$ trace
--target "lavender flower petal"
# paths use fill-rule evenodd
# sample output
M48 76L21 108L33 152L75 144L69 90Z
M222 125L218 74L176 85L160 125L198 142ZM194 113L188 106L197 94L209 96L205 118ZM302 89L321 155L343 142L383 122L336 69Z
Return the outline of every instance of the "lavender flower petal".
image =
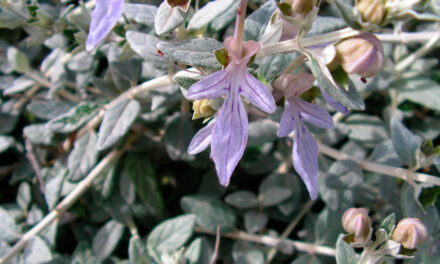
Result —
M301 177L305 184L309 192L311 199L316 200L318 193L318 162L317 158L318 154L318 147L312 135L305 125L300 122L296 122L297 129L295 129L293 149L293 164L295 169Z
M229 184L230 178L233 172L244 152L247 141L248 133L248 120L246 111L240 97L238 89L234 89L233 86L228 94L213 128L211 144L211 154L215 164L218 177L221 185L226 186Z
M300 115L304 121L308 122L318 127L325 128L330 128L334 127L333 120L329 113L327 111L320 107L314 104L309 103L301 99L297 98L295 100L297 105L300 110Z
M229 73L226 69L222 71L216 72L204 78L190 87L187 93L187 98L194 100L205 99L209 99L219 97L226 93L227 89L230 86L229 81L230 83Z
M275 102L273 97L269 90L263 84L250 74L249 74L245 68L243 71L244 79L246 79L242 83L241 90L241 94L247 99L254 105L263 111L269 113L275 112L276 108Z
M88 37L86 41L86 51L90 51L94 49L109 33L113 28L121 16L123 10L124 0L96 0L96 5L91 15L91 21L89 33Z
M321 88L320 89L321 93L329 106L336 110L344 115L348 115L350 112L350 110L348 108L337 102L328 94Z
M211 121L210 123L200 130L198 132L193 138L188 148L188 153L192 155L202 152L204 150L210 145L211 141L211 135L213 127L214 127L215 121Z
M285 102L285 108L281 119L279 128L277 134L278 137L285 137L289 135L294 129L295 125L294 121L293 110L291 105L287 99Z

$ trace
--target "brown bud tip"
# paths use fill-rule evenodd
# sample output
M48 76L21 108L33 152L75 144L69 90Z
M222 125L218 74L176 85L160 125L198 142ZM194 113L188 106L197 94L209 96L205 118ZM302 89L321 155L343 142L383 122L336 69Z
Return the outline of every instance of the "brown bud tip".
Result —
M414 249L425 242L428 236L427 230L425 226L419 219L415 218L405 218L400 221L393 232L391 239L397 242L402 244L405 248L410 249Z

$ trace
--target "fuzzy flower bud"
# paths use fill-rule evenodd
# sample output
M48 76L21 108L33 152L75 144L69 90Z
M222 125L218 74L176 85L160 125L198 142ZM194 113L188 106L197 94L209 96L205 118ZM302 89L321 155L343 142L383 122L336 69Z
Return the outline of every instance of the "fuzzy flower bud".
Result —
M343 227L346 231L354 236L354 243L364 243L368 241L370 237L371 229L371 221L368 215L368 212L366 208L348 208L344 213L342 219L342 223Z
M315 6L316 6L317 2L316 0L289 0L285 1L290 5L291 5L291 9L293 13L293 14L297 14L306 15L311 11L312 11Z
M425 242L428 236L427 230L425 226L419 219L415 218L405 218L400 221L397 226L393 232L391 239L397 242L402 244L405 248L410 249L414 249Z
M384 53L381 42L377 37L370 33L363 33L358 36L344 40L336 45L337 56L339 56L342 66L348 74L355 73L366 78L374 76L381 70L384 60Z
M383 22L386 13L386 9L384 5L382 0L359 0L356 6L357 10L358 10L362 17L363 21L368 22L379 25Z
M194 109L193 119L204 118L212 116L215 112L215 110L210 107L211 100L209 99L202 99L200 100L195 100L193 103L193 111Z

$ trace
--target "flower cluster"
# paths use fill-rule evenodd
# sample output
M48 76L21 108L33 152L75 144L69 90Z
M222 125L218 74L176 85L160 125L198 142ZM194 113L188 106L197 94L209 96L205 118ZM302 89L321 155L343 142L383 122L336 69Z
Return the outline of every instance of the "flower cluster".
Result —
M213 117L211 121L194 136L187 151L191 154L196 154L211 146L211 159L214 161L220 184L224 186L228 186L232 174L244 153L248 136L248 118L245 105L242 97L261 110L269 114L276 110L274 97L266 86L248 72L247 65L260 49L260 43L253 41L243 42L244 23L247 1L242 0L238 9L234 36L225 39L224 46L226 54L223 63L225 67L222 71L213 73L190 87L186 95L188 99L194 100L194 118ZM278 132L278 137L286 137L293 131L293 142L292 155L294 167L303 180L312 199L316 199L318 195L318 146L305 122L321 128L333 128L333 120L327 111L313 103L301 99L301 95L311 88L316 80L310 73L300 73L292 74L286 73L276 78L272 85L277 93L284 97L284 110ZM370 33L364 33L356 37L341 41L335 46L336 54L331 65L330 69L342 66L345 72L357 74L363 77L370 77L378 73L383 63L383 51L379 40ZM312 22L317 10L317 1L287 0L279 5L276 19L282 24L280 40L298 38L297 33ZM112 29L122 14L124 0L113 0L109 1L97 0L95 8L93 12L89 35L86 44L86 50L90 51L100 43ZM320 86L321 94L331 107L344 114L349 113L349 109L337 102ZM216 114L209 104L211 99L225 97L223 105ZM366 15L372 13L367 9ZM306 21L298 24L302 20Z

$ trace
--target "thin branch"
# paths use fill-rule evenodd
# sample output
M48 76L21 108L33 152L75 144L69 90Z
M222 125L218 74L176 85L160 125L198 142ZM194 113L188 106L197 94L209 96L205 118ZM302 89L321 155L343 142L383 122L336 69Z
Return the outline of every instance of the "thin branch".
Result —
M431 36L430 40L427 42L420 48L416 51L397 64L395 68L397 72L400 72L404 70L412 64L417 59L425 55L429 52L434 48L436 47L440 39L440 34L436 34L435 36Z
M440 177L436 177L428 174L413 172L402 168L390 166L372 162L358 160L350 156L330 147L323 144L317 141L320 153L330 157L336 160L340 160L347 159L354 161L363 169L369 171L394 177L407 181L417 181L423 183L427 183L435 185L440 186Z
M273 247L282 242L288 243L296 248L297 250L306 252L310 254L318 254L330 256L334 257L336 253L335 249L330 247L317 245L300 241L293 240L287 239L283 239L267 236L262 236L251 234L241 231L235 231L221 235L224 237L230 238L236 240L243 240L257 243L262 244ZM215 233L204 229L196 226L195 231L201 233L212 235L216 235Z
M309 200L302 208L301 210L295 218L287 227L284 231L281 236L281 239L286 239L291 233L305 215L312 207L314 205L315 201L313 200ZM273 247L269 252L267 256L267 260L266 263L269 264L273 259L276 255L277 251L277 247Z
M218 224L216 231L216 236L214 252L211 258L210 263L211 264L215 264L217 260L218 256L219 249L221 237L220 231L220 227Z
M23 235L20 239L7 253L0 258L0 264L4 264L9 263L10 260L22 250L33 237L37 235L57 219L67 210L91 187L94 180L109 166L113 163L126 151L133 141L137 138L138 134L133 134L127 141L123 149L118 150L114 150L102 159L100 163L96 165L94 169L88 174L86 178L79 183L72 192L68 195L47 215L34 227Z
M316 36L301 39L300 41L301 47L308 47L328 43L335 42L340 40L358 35L362 32L349 28L345 28L340 30ZM434 37L439 35L439 32L433 31L435 32L427 32L405 33L405 32L398 34L391 33L387 33L375 34L381 41L386 42L406 43L413 42L425 42L433 39ZM285 53L297 51L299 50L296 37L295 39L288 40L263 46L260 51L257 55L257 58L272 55L279 53Z
M42 175L41 174L41 168L37 158L36 157L33 152L33 148L32 144L29 140L25 140L26 155L30 162L33 169L34 169L37 180L39 184L40 189L43 194L45 193L45 188Z

